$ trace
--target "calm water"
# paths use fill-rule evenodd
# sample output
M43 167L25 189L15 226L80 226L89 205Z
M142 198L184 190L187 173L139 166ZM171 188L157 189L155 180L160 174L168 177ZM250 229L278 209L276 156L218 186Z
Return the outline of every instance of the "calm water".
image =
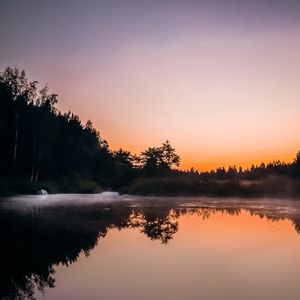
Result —
M28 196L0 199L1 269L0 298L75 299L136 300L151 299L239 299L279 299L300 300L300 294L300 201L268 199L247 199L179 198L158 198L123 196L111 193L95 195L72 195Z

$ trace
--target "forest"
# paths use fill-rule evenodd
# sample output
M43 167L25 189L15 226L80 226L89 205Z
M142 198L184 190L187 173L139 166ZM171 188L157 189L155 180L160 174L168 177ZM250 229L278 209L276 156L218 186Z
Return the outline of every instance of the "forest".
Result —
M221 167L215 170L202 172L197 170L180 170L180 157L167 139L161 146L149 147L136 156L123 148L116 151L111 150L108 143L99 133L90 120L83 124L78 115L71 112L63 113L57 109L58 95L49 92L47 85L41 88L37 81L29 81L24 70L8 67L0 74L0 195L27 194L34 194L43 189L50 193L93 193L109 190L117 191L121 193L148 195L168 195L257 196L275 195L282 196L300 196L300 151L296 156L293 162L289 163L278 161L266 164L262 164L246 169L234 166L227 168Z

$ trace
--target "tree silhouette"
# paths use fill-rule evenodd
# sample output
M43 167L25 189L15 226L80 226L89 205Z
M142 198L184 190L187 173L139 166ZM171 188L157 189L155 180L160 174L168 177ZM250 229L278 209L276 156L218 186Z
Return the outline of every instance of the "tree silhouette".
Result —
M169 171L175 166L179 166L180 161L180 157L176 154L175 150L171 145L168 140L159 147L150 147L146 150L141 153L140 158L143 168L148 174L155 174L159 172Z
M192 168L190 171L179 170L180 158L168 140L158 147L149 147L138 156L122 149L113 152L89 119L84 125L78 115L71 112L63 113L57 109L58 98L56 94L50 93L47 85L39 90L37 81L29 81L24 71L14 68L7 67L0 75L0 194L19 193L34 193L43 188L53 192L94 192L103 189L111 189L126 193L155 194L159 193L173 195L182 193L188 194L229 195L260 195L268 193L275 194L270 183L264 184L270 176L291 178L291 195L300 195L300 185L297 181L300 177L300 153L291 164L275 161L267 164L253 165L246 170L232 165L227 169L221 167L215 170L201 172ZM246 180L253 182L247 186L242 183Z

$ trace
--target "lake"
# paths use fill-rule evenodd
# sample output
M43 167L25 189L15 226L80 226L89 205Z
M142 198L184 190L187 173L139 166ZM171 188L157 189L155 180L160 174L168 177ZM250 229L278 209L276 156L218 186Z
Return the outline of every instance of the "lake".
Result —
M194 198L179 197L177 198L122 196L115 193L104 193L91 195L58 195L22 196L0 199L1 265L0 299L104 299L109 300L180 299L239 299L278 299L300 300L300 201L284 199Z

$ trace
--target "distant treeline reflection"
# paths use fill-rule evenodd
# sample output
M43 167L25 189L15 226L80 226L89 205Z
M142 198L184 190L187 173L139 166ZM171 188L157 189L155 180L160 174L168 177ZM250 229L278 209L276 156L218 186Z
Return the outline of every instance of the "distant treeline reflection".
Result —
M254 166L248 169L244 169L233 166L226 169L222 167L209 172L200 172L193 169L185 172L174 168L179 166L180 158L168 140L158 147L150 147L137 156L125 150L112 151L107 143L93 126L90 120L83 125L78 116L70 112L62 114L57 108L57 95L48 92L47 85L39 90L37 81L28 81L24 71L14 68L7 67L0 75L0 194L4 195L15 194L32 194L43 188L51 193L64 192L91 193L109 189L118 191L122 193L156 195L189 195L193 194L253 196L270 195L295 196L300 195L300 153L292 163L276 162Z
M114 229L135 228L152 240L157 241L166 245L173 239L178 229L178 219L185 214L197 215L205 220L217 213L221 213L233 215L239 215L242 209L233 207L196 207L192 208L166 201L163 205L154 207L148 206L137 208L133 208L126 204L114 203L108 205L102 204L93 204L81 206L73 205L56 207L58 206L31 207L21 211L15 210L1 210L0 215L1 255L2 254L0 299L21 299L25 298L34 299L34 294L36 289L44 292L46 288L55 286L55 266L61 264L67 266L77 261L79 254L84 253L87 257L93 248L102 241L110 230ZM245 209L252 214L267 218L273 221L277 221L288 218L284 212L277 215L272 211L250 207ZM300 218L289 217L298 233L300 229Z

